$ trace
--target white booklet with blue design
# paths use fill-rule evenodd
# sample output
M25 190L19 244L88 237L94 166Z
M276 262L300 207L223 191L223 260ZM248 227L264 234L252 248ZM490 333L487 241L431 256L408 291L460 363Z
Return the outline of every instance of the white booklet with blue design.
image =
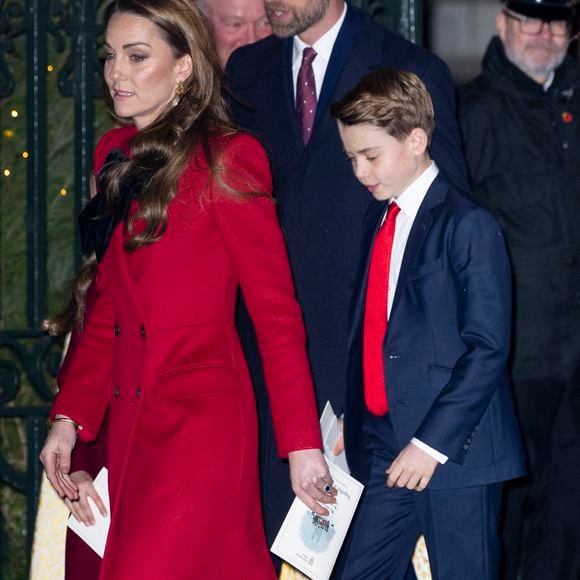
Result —
M327 457L330 472L338 492L336 504L324 504L330 511L329 516L320 516L311 511L296 497L271 548L271 551L313 580L325 580L329 579L364 488L362 484L345 472ZM323 429L323 439L326 434Z

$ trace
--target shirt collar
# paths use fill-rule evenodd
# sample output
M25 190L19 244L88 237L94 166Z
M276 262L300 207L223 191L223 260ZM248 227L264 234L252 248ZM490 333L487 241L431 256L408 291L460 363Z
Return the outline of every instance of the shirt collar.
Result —
M329 63L333 48L345 18L347 10L347 4L345 4L342 15L336 23L320 38L311 46L317 53L316 58ZM300 59L301 61L304 48L310 46L302 41L297 34L293 39L293 63Z
M544 92L547 92L551 86L554 80L555 76L555 71L551 71L549 76L545 83L543 84L543 88Z
M403 213L413 220L414 220L429 188L439 173L439 169L434 161L431 161L430 165L398 198L390 201L395 201Z

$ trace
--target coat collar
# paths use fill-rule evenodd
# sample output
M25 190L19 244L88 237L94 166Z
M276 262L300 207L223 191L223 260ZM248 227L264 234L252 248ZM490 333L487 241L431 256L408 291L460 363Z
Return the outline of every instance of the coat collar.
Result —
M501 41L498 37L494 37L488 46L482 63L483 75L496 87L502 91L520 94L526 97L539 98L548 98L552 94L560 94L564 91L577 89L580 85L580 76L577 65L571 56L567 55L562 63L555 71L555 77L549 89L545 92L543 87L522 71L507 58Z

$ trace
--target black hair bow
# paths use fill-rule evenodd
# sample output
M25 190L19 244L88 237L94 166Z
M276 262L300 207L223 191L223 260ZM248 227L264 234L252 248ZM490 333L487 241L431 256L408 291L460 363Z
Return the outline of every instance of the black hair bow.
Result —
M139 195L150 179L150 172L146 170L137 168L126 178L121 182L119 200L113 205L109 202L103 188L105 177L110 170L119 163L128 161L128 157L119 149L113 149L108 155L100 172L97 187L97 193L86 205L78 217L78 224L80 232L80 238L83 255L87 256L95 252L97 261L101 262L111 239L114 229L119 223L127 221L131 204L134 199L138 199Z

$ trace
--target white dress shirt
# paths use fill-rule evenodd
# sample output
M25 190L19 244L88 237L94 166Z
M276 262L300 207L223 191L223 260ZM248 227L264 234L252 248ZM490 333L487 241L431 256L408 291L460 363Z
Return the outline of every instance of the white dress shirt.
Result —
M419 209L429 188L439 173L437 165L432 161L428 168L395 200L390 200L396 202L401 211L397 215L390 263L387 312L389 317L390 315L404 254L410 232ZM442 465L447 461L447 457L416 438L412 438L411 442L434 458ZM387 215L385 210L384 220Z
M319 98L326 72L331 56L334 45L346 15L347 8L346 3L342 14L338 21L319 39L311 46L317 54L312 63L315 80L317 99ZM311 45L304 43L297 34L294 38L292 62L292 68L294 92L294 96L296 96L297 79L303 56L303 50Z

